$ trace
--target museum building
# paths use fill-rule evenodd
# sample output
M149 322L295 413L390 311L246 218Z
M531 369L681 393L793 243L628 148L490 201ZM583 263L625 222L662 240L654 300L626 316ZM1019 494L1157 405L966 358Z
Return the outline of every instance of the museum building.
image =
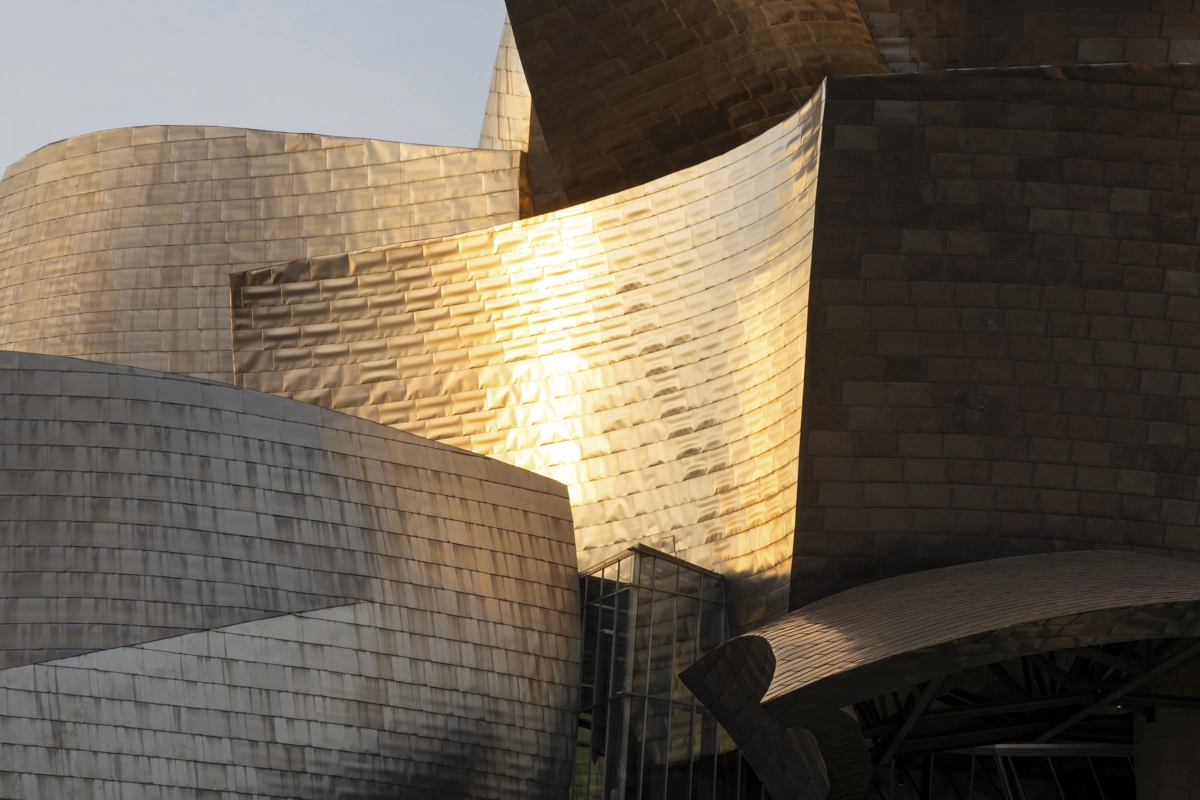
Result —
M0 195L0 798L523 798L621 800L1181 799L1200 796L1200 63L1200 5L1170 0L958 0L509 0L478 149L215 127L149 126L90 133L45 146L5 170Z

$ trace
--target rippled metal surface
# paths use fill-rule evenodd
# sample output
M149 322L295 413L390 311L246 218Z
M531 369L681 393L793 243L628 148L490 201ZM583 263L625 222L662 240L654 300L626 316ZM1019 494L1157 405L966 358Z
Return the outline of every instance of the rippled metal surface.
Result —
M483 228L520 218L522 158L520 152L402 144L384 141L200 126L148 126L85 134L43 147L9 167L0 183L0 347L79 357L230 381L227 274L265 264Z
M543 217L472 234L334 257L311 259L233 276L234 358L238 384L342 410L507 461L569 485L584 567L636 542L648 543L725 574L735 623L742 626L786 610L794 518L814 186L821 98L767 134L717 159L627 192Z

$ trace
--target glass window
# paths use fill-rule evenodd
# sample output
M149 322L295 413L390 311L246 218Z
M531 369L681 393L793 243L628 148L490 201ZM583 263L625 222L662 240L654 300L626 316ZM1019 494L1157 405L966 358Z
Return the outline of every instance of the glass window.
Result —
M726 639L728 632L721 581L695 569L639 548L580 579L583 604L583 675L573 799L583 800L762 800L762 787L729 738L706 709L699 705L677 675Z
M653 595L652 625L649 646L649 668L648 695L662 697L669 696L674 678L674 660L676 639L675 618L676 595L655 591Z
M679 567L676 562L661 558L656 558L654 570L654 589L662 591L673 592L677 591Z
M691 788L692 744L693 706L671 703L671 724L670 731L667 795L668 800L688 800Z
M633 653L631 658L632 666L630 681L630 692L643 695L647 693L647 684L650 650L649 646L653 606L651 590L646 589L637 589L636 594L632 642Z
M615 592L618 588L619 562L610 563L603 571L604 585L604 594Z
M679 594L676 599L675 648L674 664L683 665L672 670L673 681L671 690L673 699L677 702L686 703L694 702L691 693L678 676L679 672L696 661L696 644L701 621L700 616L701 600Z
M678 574L678 592L691 595L699 597L702 593L702 583L705 576L698 571L681 568Z
M635 556L630 556L622 559L619 563L619 570L617 580L623 585L627 585L633 583L634 573Z

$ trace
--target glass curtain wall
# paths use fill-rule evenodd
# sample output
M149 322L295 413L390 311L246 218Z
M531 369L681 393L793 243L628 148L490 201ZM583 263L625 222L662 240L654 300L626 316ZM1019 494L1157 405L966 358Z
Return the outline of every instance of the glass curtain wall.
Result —
M721 576L640 545L582 575L583 631L583 671L573 799L586 800L765 800L762 786L725 732L678 678L678 674L729 637Z

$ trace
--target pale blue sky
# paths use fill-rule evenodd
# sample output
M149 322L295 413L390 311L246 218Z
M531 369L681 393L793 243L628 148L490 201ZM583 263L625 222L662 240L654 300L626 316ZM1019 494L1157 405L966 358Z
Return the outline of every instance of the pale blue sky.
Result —
M55 140L97 130L143 124L207 124L368 137L429 144L476 146L505 10L503 0L189 0L0 0L0 170L25 154Z

